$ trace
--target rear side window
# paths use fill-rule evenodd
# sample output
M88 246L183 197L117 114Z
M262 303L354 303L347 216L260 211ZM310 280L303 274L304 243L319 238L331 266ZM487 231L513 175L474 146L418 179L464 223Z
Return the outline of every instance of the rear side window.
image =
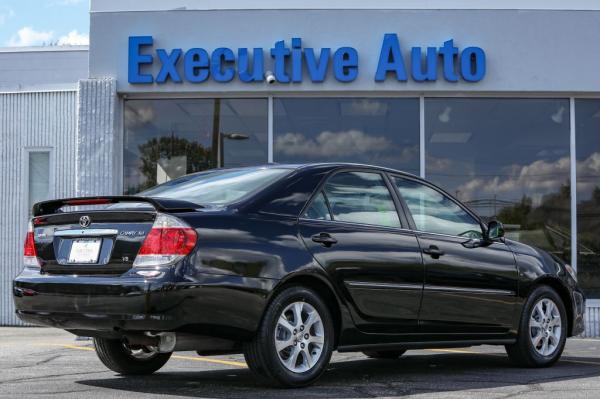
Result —
M224 205L232 203L251 193L256 192L268 186L280 178L292 172L292 169L280 168L245 168L243 169L236 169L216 170L189 175L173 180L142 192L138 195L149 197L167 198L183 200L202 205L207 204Z
M416 226L419 231L430 232L455 236L462 236L472 238L482 238L482 230L480 224L468 213L448 197L430 187L414 181L397 177L393 177L394 182L410 211Z
M391 195L382 176L378 173L362 172L342 172L331 177L325 185L324 191L330 206L333 219L339 221L394 227L401 227L400 220Z
M325 198L323 192L320 192L314 199L308 209L303 216L305 218L319 220L331 220L331 217L327 203Z

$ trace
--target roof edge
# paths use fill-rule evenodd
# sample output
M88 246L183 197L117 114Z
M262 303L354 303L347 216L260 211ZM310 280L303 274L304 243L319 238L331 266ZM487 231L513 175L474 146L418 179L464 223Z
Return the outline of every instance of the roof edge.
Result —
M275 0L260 0L252 2L245 0L172 0L168 2L161 0L146 0L142 2L138 0L90 0L90 13L117 12L172 11L184 11L193 10L200 11L223 10L309 10L352 9L365 10L369 9L426 10L561 10L565 11L588 10L600 10L600 3L596 0L571 0L567 2L563 0L488 0L484 2L480 0L457 0L450 2L446 0L373 0L366 2L362 0L289 0L285 1Z
M0 53L12 53L35 52L61 52L84 51L89 51L89 46L85 45L66 45L62 46L38 46L16 47L0 47Z

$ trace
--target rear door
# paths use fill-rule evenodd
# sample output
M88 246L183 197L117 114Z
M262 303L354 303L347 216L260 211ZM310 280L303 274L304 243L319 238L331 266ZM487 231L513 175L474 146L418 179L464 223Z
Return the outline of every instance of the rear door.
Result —
M418 323L417 318L421 300L424 271L419 246L414 233L404 228L406 223L397 211L399 205L386 177L376 171L348 170L339 172L330 177L313 199L300 219L299 229L305 243L316 259L327 271L343 293L350 304L354 319L358 327L364 331L395 333L410 333L416 331Z
M461 334L484 333L507 333L512 327L514 318L517 295L518 274L514 255L504 242L484 242L483 231L480 221L458 203L434 187L412 179L394 175L392 179L409 211L423 254L425 266L425 282L420 317L421 333L454 333Z

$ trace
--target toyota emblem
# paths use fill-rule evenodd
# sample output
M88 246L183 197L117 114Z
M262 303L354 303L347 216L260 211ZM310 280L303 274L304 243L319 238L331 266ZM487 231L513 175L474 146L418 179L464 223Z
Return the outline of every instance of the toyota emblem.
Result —
M86 228L91 224L91 220L89 216L85 215L87 216L83 216L79 219L79 223L81 227Z

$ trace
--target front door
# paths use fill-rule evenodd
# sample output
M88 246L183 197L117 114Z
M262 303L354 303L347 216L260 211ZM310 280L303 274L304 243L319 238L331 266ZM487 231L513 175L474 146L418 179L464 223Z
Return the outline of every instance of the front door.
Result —
M423 282L423 268L419 245L414 232L402 228L401 219L397 210L397 200L392 194L387 180L381 173L360 171L343 171L330 177L320 192L314 197L307 211L300 220L299 229L305 243L316 259L327 271L340 289L348 302L358 328L366 332L414 333L417 329Z
M466 334L473 333L500 334L507 333L513 326L517 296L518 272L513 254L504 242L484 242L482 224L473 215L444 193L419 181L401 177L393 177L392 180L400 193L410 213L423 255L425 267L425 280L422 305L420 315L420 331L424 333L447 333Z

